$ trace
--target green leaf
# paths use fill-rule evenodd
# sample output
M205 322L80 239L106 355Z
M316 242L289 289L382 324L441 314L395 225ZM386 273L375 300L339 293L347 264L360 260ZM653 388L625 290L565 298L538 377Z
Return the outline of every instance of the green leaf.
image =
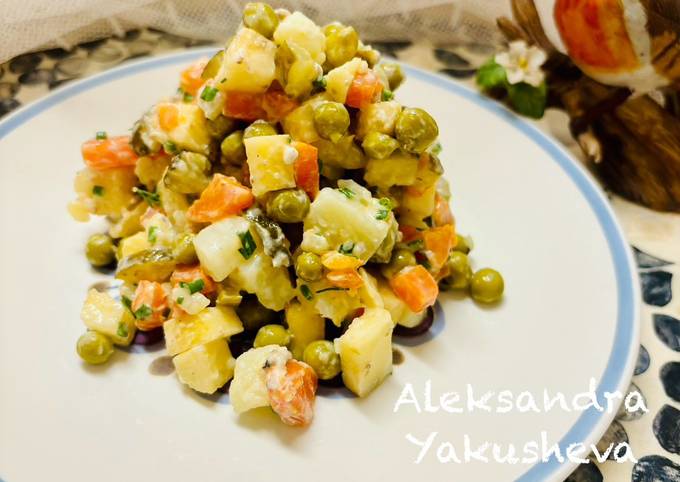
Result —
M185 297L181 296L176 299L177 304L182 304L184 300L184 298Z
M117 335L123 338L127 337L129 333L127 325L123 322L119 322L118 326L117 327Z
M348 288L334 287L329 287L317 291L316 293L319 294L326 292L335 291L348 291Z
M353 198L355 194L352 190L347 188L342 187L337 189L349 199L352 199Z
M507 85L506 71L503 67L496 63L495 59L492 57L478 69L476 79L477 84L484 89L490 89Z
M210 102L214 100L219 90L215 88L210 86L206 86L203 90L201 94L201 99L207 102Z
M311 290L307 285L304 284L300 286L300 291L302 294L307 300L311 300L313 297Z
M157 235L158 227L156 226L150 226L149 229L147 236L148 240L151 244L154 244L157 240Z
M164 145L164 150L169 154L177 153L178 151L177 145L173 142L171 141L167 141Z
M121 301L124 306L128 309L131 310L131 306L132 302L130 298L124 295L121 296Z
M339 247L338 251L343 254L350 255L353 251L355 244L352 242L350 242L349 241L344 243Z
M104 131L100 131L96 132L96 139L99 140L104 140L108 137L106 132Z
M536 87L524 82L508 86L509 101L514 110L523 115L537 119L542 117L545 110L547 99L547 87L545 82Z
M138 309L134 312L134 315L136 319L142 320L148 318L153 312L151 308L148 305L144 304Z
M252 255L256 249L256 244L249 230L241 233L238 233L242 246L239 250L244 259L249 259Z
M200 278L188 283L186 282L181 282L179 283L180 287L188 289L192 295L193 294L202 291L205 285L204 280Z
M393 99L394 98L394 94L391 90L387 90L387 89L382 91L381 98L382 101L389 101Z
M139 196L144 200L152 207L160 204L160 197L159 193L155 192L150 192L140 188L134 187L133 192Z
M94 187L93 185L92 191L93 195L101 197L104 193L104 188L103 186L95 185Z

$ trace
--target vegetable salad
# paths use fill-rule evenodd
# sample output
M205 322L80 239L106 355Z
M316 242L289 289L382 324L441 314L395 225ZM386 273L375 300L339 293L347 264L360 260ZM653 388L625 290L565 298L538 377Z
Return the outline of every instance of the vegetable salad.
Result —
M312 421L317 384L343 385L360 397L366 397L392 373L392 335L423 333L432 323L431 308L442 288L466 290L479 302L494 303L504 294L501 274L489 268L473 273L467 256L472 240L457 234L440 162L437 123L425 110L400 104L394 93L405 78L398 64L380 61L380 53L361 42L354 28L334 22L321 28L300 12L278 11L263 3L246 4L242 24L223 50L183 70L177 93L156 103L136 122L129 137L100 132L81 146L85 168L75 176L77 199L68 206L73 217L84 222L92 215L104 216L111 222L107 233L91 235L84 251L94 267L112 267L121 283L119 293L90 290L80 313L88 331L77 342L77 352L86 363L106 363L117 347L163 338L180 381L198 392L211 393L228 386L232 406L237 413L269 405L287 425L306 425Z

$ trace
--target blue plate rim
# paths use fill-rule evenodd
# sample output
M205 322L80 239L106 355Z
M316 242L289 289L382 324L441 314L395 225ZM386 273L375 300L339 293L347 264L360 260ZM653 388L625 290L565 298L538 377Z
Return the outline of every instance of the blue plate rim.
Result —
M639 345L640 290L632 252L604 194L590 174L565 149L530 122L517 116L504 106L484 96L478 92L441 75L401 63L407 74L457 95L494 114L532 140L553 160L557 163L577 187L593 211L602 229L609 247L615 271L618 298L616 331L612 348L606 367L596 391L599 400L605 403L604 393L618 391L625 393L632 377L636 358L635 348ZM104 72L61 86L39 100L21 107L0 121L0 141L14 130L42 112L80 93L111 81L145 71L191 61L202 55L211 55L218 47L202 47L128 62ZM588 446L597 442L614 418L615 413L599 412L592 408L581 414L575 423L559 442L562 451L572 443L582 443ZM576 466L568 460L561 463L553 457L547 461L535 464L517 479L523 482L539 480L564 480Z

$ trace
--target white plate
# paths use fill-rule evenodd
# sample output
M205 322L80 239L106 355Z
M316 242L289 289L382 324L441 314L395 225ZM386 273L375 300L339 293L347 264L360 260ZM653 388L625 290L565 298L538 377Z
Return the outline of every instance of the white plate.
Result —
M398 346L406 359L371 397L361 400L339 395L319 397L314 424L307 430L287 428L267 413L235 417L226 397L203 398L182 387L174 376L152 376L147 368L164 351L117 353L112 363L100 369L82 366L73 347L83 328L78 315L87 287L105 277L90 270L83 256L83 243L99 226L76 224L66 214L74 174L81 166L79 145L98 130L124 134L150 103L175 90L180 67L209 50L198 50L132 63L67 86L0 122L0 295L0 477L6 482L59 480L80 481L160 480L337 481L412 480L561 480L574 468L570 463L509 464L476 462L441 464L435 452L441 442L450 441L461 459L464 455L464 435L468 435L474 448L482 443L515 444L519 451L545 431L551 444L560 440L563 452L571 442L595 443L615 414L590 411L509 412L416 413L412 405L392 411L405 383L412 383L422 404L425 381L431 380L434 394L456 391L465 399L468 382L478 396L487 391L531 392L542 406L543 390L570 396L588 390L589 378L596 379L598 395L627 389L638 345L638 292L629 250L604 196L584 170L550 139L500 106L442 77L407 67L408 80L397 94L402 103L426 108L439 122L444 149L442 158L453 192L452 204L460 230L475 236L474 265L496 267L505 275L506 299L498 308L485 309L469 301L444 294L432 337L415 346ZM432 431L438 432L435 444L419 465L414 463L420 450L404 436L409 434L423 440Z

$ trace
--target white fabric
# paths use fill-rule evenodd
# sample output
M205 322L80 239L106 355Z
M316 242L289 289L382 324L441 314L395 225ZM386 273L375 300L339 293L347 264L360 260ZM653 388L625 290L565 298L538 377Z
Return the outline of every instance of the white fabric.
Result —
M25 52L50 47L69 48L80 42L113 35L121 35L127 30L138 27L153 27L179 35L217 41L225 40L239 23L241 10L246 1L236 0L1 0L0 5L0 62ZM355 26L363 38L372 41L386 40L427 39L435 43L470 41L490 44L500 39L494 21L500 15L510 15L510 0L283 0L271 3L273 7L302 11L320 24L338 20Z

